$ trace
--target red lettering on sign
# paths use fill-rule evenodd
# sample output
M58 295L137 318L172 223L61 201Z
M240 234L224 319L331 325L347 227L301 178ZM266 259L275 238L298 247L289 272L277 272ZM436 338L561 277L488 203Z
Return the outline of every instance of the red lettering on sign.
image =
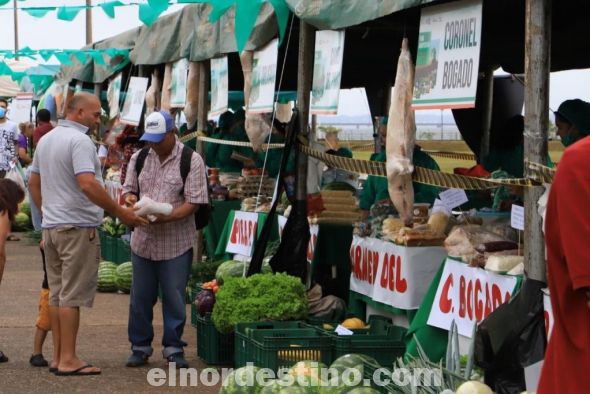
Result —
M482 291L481 281L477 280L476 279L475 290L475 314L477 321L481 321L483 318L483 303L480 299L480 295Z
M354 250L354 259L355 273L357 278L360 279L361 277L361 256L362 252L360 246L356 246Z
M452 307L452 301L449 297L449 293L450 289L453 284L453 276L454 275L450 274L445 281L442 289L440 298L439 303L439 308L441 312L446 314L450 312Z
M382 288L386 289L388 284L388 280L389 262L389 255L386 253L383 258L383 264L380 284Z
M472 299L473 299L473 282L469 281L467 288L467 313L470 320L473 320L474 315Z
M237 239L239 231L240 225L240 221L239 219L235 219L233 223L232 230L230 238L230 242L233 244L235 244L238 242Z
M379 261L379 253L377 252L375 252L373 261L372 272L372 277L371 284L373 284L376 282L378 273Z
M464 276L460 276L459 283L459 297L460 295L459 304L460 302L459 309L459 317L464 318L466 314L466 302L465 298L466 284L465 278Z
M485 288L485 306L484 317L486 317L490 315L492 311L491 300L491 298L489 289L489 285L490 284L486 283Z
M396 256L392 254L389 258L388 277L388 287L390 291L394 291L395 289L395 270Z
M496 310L502 303L502 296L501 291L498 285L493 283L492 288L492 300L493 310Z
M504 299L504 303L508 302L511 298L511 296L510 292L506 292L505 295Z
M401 293L405 293L407 290L408 286L407 281L402 275L402 264L401 257L397 256L396 266L397 264L396 271L396 288L397 292Z

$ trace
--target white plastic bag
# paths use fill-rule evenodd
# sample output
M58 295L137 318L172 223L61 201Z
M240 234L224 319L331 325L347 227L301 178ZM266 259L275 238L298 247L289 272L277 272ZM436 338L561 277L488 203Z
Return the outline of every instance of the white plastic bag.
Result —
M6 173L5 178L13 181L22 188L22 189L26 194L27 189L26 184L24 178L24 174L21 167L20 168L20 164L16 164L18 165L13 165L11 169Z

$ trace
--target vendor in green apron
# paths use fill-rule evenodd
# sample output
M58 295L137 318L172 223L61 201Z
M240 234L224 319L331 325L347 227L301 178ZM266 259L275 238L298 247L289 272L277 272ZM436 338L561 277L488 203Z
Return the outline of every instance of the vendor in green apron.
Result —
M571 145L590 134L590 103L577 99L564 101L555 113L555 120L557 128L557 133L560 137L563 145L567 147Z
M321 183L321 188L324 190L350 190L356 194L358 187L358 176L355 174L339 168L328 167L322 174ZM337 136L341 129L333 128L324 129L325 136L324 145L325 145L326 153L347 158L352 158L353 154L351 150L340 146L340 142Z
M235 172L241 172L244 163L231 157L235 152L245 156L252 157L251 149L244 147L239 147L231 145L208 143L206 153L206 162L209 167L218 168L222 173ZM228 141L234 141L247 142L247 138L245 138L239 127L234 127L235 120L233 112L227 111L221 115L219 119L217 131L212 137L218 139Z
M281 149L274 149L262 150L258 153L256 163L256 168L263 168L263 166L268 173L269 177L274 178L278 177L280 168L281 161L284 149L280 148ZM284 144L286 140L286 124L282 123L275 119L272 129L272 133L270 137L270 144ZM291 151L286 169L287 173L291 173L295 171L295 156L294 151ZM266 164L264 163L266 155Z
M359 205L365 219L369 216L371 208L377 203L385 205L392 206L388 190L388 180L384 177L374 176L370 175L365 182L360 198ZM432 204L441 191L436 187L413 182L414 194L414 199L415 203L427 203ZM413 163L415 167L421 167L434 170L440 170L439 166L433 158L426 153L416 144L413 153ZM372 154L371 161L386 162L386 157L385 148L380 153ZM384 141L387 132L386 127L380 127L379 129ZM387 125L387 117L381 120L382 125Z

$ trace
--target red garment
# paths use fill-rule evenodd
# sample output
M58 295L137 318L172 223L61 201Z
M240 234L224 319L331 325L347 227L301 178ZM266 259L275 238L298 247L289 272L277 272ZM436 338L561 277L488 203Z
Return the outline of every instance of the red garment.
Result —
M53 125L50 123L39 123L38 127L35 128L33 135L33 146L36 147L41 137L42 137L46 134L53 129Z
M587 306L586 288L590 288L590 212L587 205L590 200L590 138L585 138L566 150L559 164L552 186L547 207L545 227L548 264L548 279L554 318L554 326L547 350L541 378L537 394L576 394L589 392L588 373L590 366L590 310Z

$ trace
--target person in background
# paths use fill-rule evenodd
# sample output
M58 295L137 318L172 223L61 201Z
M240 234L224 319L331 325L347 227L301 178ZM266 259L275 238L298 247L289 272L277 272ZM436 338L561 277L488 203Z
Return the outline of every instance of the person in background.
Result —
M249 158L253 158L254 154L251 148L220 144L209 144L206 156L208 167L219 168L220 172L240 172L244 166L244 162ZM212 137L222 140L229 141L247 142L248 139L243 128L243 123L236 123L236 117L232 112L228 111L221 115L219 119L217 132ZM235 153L242 157L242 160L238 160L232 157Z
M584 101L579 99L572 99L563 102L555 113L555 121L557 128L557 135L560 136L562 143L565 147L568 147L580 140L584 138L590 134L590 103Z
M141 149L143 148L144 144L140 141L140 137L135 126L127 125L121 133L116 139L116 146L110 146L115 151L119 150L122 154L120 166L120 183L124 185L128 168L129 162L132 156Z
M20 133L18 139L18 155L20 163L24 167L32 163L32 159L29 154L29 142L33 135L34 131L33 125L29 122L19 123L19 127Z
M323 172L321 185L323 189L330 190L349 190L356 194L358 187L358 176L348 171L338 168L329 167ZM349 158L354 157L352 152L349 148L340 147L340 142L338 138L339 129L329 129L324 131L325 135L324 145L327 154Z
M53 129L53 125L51 123L51 114L49 110L45 109L40 109L37 113L36 118L36 122L37 126L34 131L33 136L33 148L37 148L36 147L42 137Z
M516 115L508 120L503 128L496 134L495 138L494 149L484 158L483 163L484 168L491 173L498 170L503 170L513 177L520 178L524 177L524 117L521 115ZM548 157L547 166L553 167L552 160Z
M137 217L134 212L121 206L110 198L104 186L95 146L88 134L99 124L101 112L100 102L96 96L86 93L76 93L68 104L66 119L59 122L58 127L41 139L34 156L29 184L30 195L36 205L42 208L44 248L47 260L47 270L50 293L49 298L51 325L54 343L54 357L50 366L58 376L83 376L100 374L101 370L79 358L76 352L81 307L92 307L96 291L98 266L100 257L100 245L96 228L101 225L105 209L128 226L140 226L148 223L145 219Z
M353 158L353 154L350 149L340 146L340 141L338 137L338 133L340 132L340 129L330 129L325 131L325 145L326 151L338 156L349 158Z
M0 98L0 178L4 178L6 174L11 168L14 163L16 163L18 155L17 149L18 137L19 134L17 125L13 121L8 120L7 116L8 104L7 100Z
M218 122L217 127L211 137L217 139L224 140L226 135L230 133L230 129L233 124L234 116L231 111L226 111L220 115ZM220 152L221 148L225 146L217 143L207 143L206 150L206 163L208 167L215 168L220 168L221 155ZM227 161L231 163L231 159L227 157ZM239 166L239 163L235 163L236 167ZM231 156L231 151L229 153Z
M141 150L131 158L130 166L123 189L126 204L131 207L144 196L148 196L155 201L172 205L173 209L169 215L156 215L158 219L148 226L136 228L131 239L133 274L134 278L130 295L128 334L132 352L127 361L127 367L136 367L146 364L153 351L153 308L157 300L159 287L162 291L162 310L164 322L164 331L162 341L164 358L178 368L189 368L184 355L184 348L187 344L182 338L186 320L186 288L190 275L196 231L194 215L201 205L208 202L206 169L201 156L183 145L176 136L176 127L170 114L164 111L151 113L145 120L145 130L141 140L148 143L149 148ZM186 153L190 154L189 172L184 183L180 175L182 158ZM144 160L140 171L137 165L140 155Z
M0 285L2 281L4 269L6 262L6 240L11 229L11 225L18 210L18 204L23 201L25 196L24 192L16 183L9 179L0 179ZM1 350L0 353L0 363L9 361L8 359Z
M566 149L560 161L552 183L547 205L545 223L545 238L547 261L547 275L554 320L554 326L547 346L537 394L568 393L588 393L588 367L590 363L590 287L590 247L588 243L590 236L590 214L587 208L590 197L590 138L582 138ZM566 111L570 122L581 121ZM583 123L576 123L577 132L585 129Z
M388 182L387 178L370 175L364 184L359 203L359 206L363 213L365 220L369 215L371 209L376 203L393 206L390 199L388 189ZM438 195L441 191L436 187L413 182L414 194L414 199L415 203L424 203L433 204ZM418 167L435 170L440 170L439 166L433 158L422 150L420 146L416 144L413 153L413 166ZM380 153L376 153L371 156L371 161L386 162L386 151L384 147ZM379 130L382 135L382 141L386 140L387 127L380 127Z

